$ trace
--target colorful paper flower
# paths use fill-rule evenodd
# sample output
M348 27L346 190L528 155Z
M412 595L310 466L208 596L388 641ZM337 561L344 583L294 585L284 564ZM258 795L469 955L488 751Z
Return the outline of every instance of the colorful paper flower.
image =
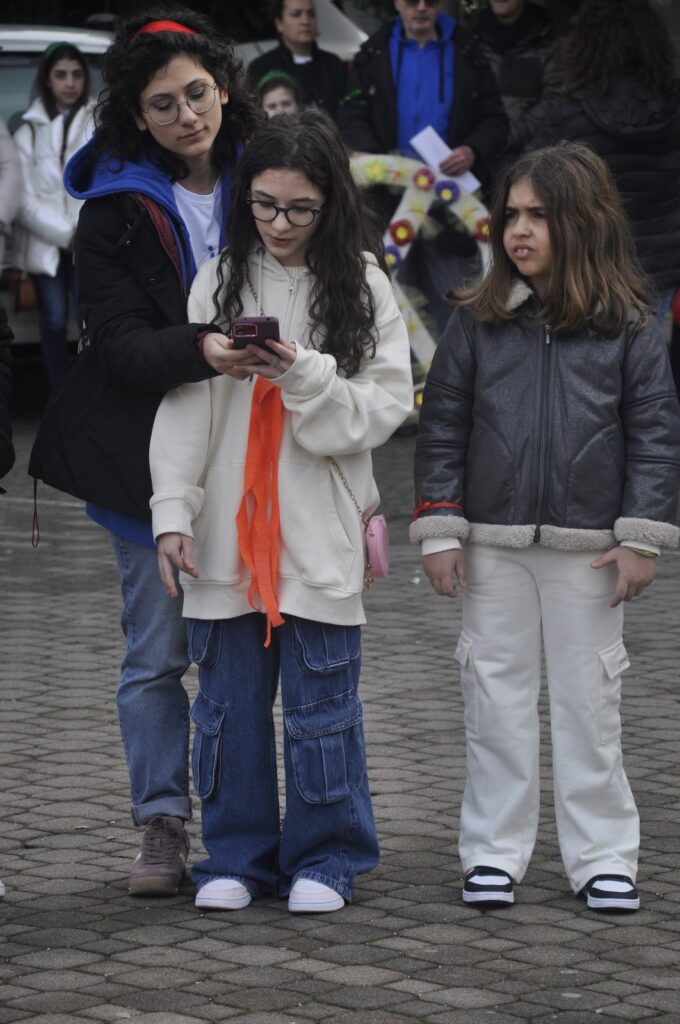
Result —
M403 261L402 256L398 248L392 245L387 245L384 251L385 260L390 270L395 271L399 269Z
M490 223L488 217L484 217L477 220L475 225L474 236L478 241L488 242L490 235Z
M413 181L416 187L423 190L427 190L431 189L436 177L428 167L420 167L415 173L413 177Z
M364 166L364 173L366 181L373 184L384 182L387 178L389 173L389 166L387 160L380 158L374 158Z
M400 219L391 224L389 230L391 236L394 242L399 246L407 245L413 241L416 233L413 224L407 219Z
M456 200L460 194L460 189L456 182L450 179L442 179L435 185L435 194L440 201L447 204Z

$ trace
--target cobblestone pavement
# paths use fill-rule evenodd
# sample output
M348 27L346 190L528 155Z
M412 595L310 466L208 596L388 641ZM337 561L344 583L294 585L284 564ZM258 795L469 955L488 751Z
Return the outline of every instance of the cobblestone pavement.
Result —
M619 1023L625 1021L680 1022L680 731L679 557L664 556L652 591L628 610L627 643L633 665L625 680L625 761L642 816L641 912L626 918L592 914L570 891L559 860L552 814L548 735L542 748L544 803L538 847L514 907L481 913L461 905L455 822L465 774L462 708L452 654L460 613L457 603L435 597L421 576L417 554L406 541L412 437L396 437L376 455L377 474L392 527L394 573L369 593L363 681L370 773L382 848L382 864L357 882L354 904L331 917L289 915L283 902L267 898L233 914L197 911L189 883L175 899L150 901L126 896L126 875L136 850L113 698L121 650L116 573L104 534L85 519L80 504L43 487L40 491L41 541L37 551L31 548L32 501L25 466L34 421L17 426L19 458L1 499L0 786L1 797L0 870L8 891L1 905L0 1023L23 1020L45 1024L137 1020L162 1024L195 1024L206 1021L259 1024L409 1024ZM198 822L192 823L193 857L200 851Z

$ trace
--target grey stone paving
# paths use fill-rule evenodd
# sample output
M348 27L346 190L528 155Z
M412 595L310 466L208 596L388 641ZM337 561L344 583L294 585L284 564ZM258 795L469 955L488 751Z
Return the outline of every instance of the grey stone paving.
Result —
M643 834L640 882L644 909L628 918L592 915L569 891L556 847L547 732L542 753L544 804L538 847L514 908L481 913L461 905L455 821L464 779L462 708L452 656L459 620L459 607L430 593L406 536L412 437L396 437L376 455L377 473L392 531L394 573L369 593L363 680L371 781L382 847L381 866L358 881L354 905L331 917L294 917L273 897L229 915L196 911L189 883L176 900L133 900L126 895L126 875L136 849L113 698L121 649L116 574L105 536L84 517L80 504L43 487L40 491L41 546L31 549L31 489L24 469L35 422L17 424L19 458L0 503L1 532L0 873L9 891L0 905L0 1023L19 1021L53 1024L138 1020L153 1024L333 1022L337 1024L548 1024L621 1024L628 1021L680 1022L680 710L679 557L664 556L654 588L628 609L627 644L634 667L625 680L625 761L641 811ZM193 857L200 853L198 821L192 824Z

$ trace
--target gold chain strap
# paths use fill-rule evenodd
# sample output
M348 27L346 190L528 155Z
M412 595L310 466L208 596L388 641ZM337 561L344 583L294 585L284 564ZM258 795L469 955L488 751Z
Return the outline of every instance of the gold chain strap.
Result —
M336 461L332 456L328 456L329 461L337 473L342 483L349 495L360 517L365 534L373 535L370 525L370 517L363 511L350 487L345 475ZM367 556L366 556L364 571L364 585L366 589L370 589L374 582L373 571Z

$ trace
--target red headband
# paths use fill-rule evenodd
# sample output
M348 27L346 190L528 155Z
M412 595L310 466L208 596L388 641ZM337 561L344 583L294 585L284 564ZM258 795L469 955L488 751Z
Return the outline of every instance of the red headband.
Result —
M167 32L171 32L189 34L199 34L191 28L174 21L164 20L160 20L148 23L137 31L131 38L128 45L137 39L142 34L146 33Z

